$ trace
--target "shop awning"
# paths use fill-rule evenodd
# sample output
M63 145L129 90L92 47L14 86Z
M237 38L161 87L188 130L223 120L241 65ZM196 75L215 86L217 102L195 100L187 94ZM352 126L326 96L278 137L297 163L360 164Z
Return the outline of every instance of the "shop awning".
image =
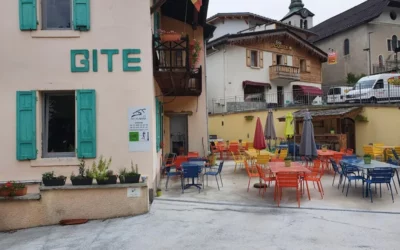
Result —
M245 88L247 86L253 86L262 87L269 88L270 90L271 86L269 83L256 82L252 81L251 81L245 80L247 81L243 81L243 88Z
M301 92L298 94L302 94L308 96L318 96L323 95L323 93L322 89L316 87L300 85L294 85L294 90Z

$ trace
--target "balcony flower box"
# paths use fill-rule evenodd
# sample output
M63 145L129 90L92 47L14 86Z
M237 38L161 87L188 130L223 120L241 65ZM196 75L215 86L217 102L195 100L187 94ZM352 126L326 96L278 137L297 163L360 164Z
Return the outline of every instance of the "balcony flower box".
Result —
M171 42L180 41L181 39L181 34L178 33L174 31L169 31L159 30L159 32L160 38L162 42Z

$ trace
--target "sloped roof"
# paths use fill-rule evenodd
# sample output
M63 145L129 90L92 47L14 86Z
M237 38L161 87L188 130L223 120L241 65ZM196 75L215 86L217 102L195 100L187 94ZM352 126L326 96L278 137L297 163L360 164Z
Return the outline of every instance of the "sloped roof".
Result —
M273 38L277 36L285 36L285 38L291 39L295 40L303 45L309 51L319 56L322 62L327 62L327 53L323 51L319 48L309 42L293 32L288 29L274 29L272 30L268 30L255 32L251 32L235 34L228 34L218 38L212 41L207 43L207 49L211 48L218 45L225 44L231 44L233 45L238 44L242 44L250 42L254 42L261 41L269 37Z
M300 28L292 25L287 24L283 22L263 16L256 14L248 12L233 12L231 13L218 13L214 15L207 19L207 23L212 24L217 20L220 18L235 18L233 17L240 18L253 18L262 22L265 24L275 23L281 26L311 35L316 36L317 34L309 30Z
M326 119L343 118L350 117L354 116L358 114L362 111L362 107L345 107L341 108L330 109L308 110L300 110L293 113L294 118L299 119L297 120L302 120L306 112L310 112L311 116L312 116L313 120L322 120ZM285 121L285 116L281 117L277 119L281 122Z
M310 29L314 33L318 34L318 37L309 39L312 42L316 42L327 38L336 34L350 29L371 21L372 20L380 16L386 6L400 7L400 0L368 0L364 2L323 22L317 25Z

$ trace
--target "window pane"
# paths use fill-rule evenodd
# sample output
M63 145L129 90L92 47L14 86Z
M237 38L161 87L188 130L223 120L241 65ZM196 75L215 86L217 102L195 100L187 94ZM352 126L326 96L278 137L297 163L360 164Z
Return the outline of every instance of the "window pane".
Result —
M335 96L336 95L340 95L341 93L341 89L339 88L335 88L334 91Z
M392 49L393 51L397 48L397 44L398 40L396 35L395 34L392 38Z
M392 43L392 42L389 38L387 41L388 51L392 51L392 45L391 47Z
M43 29L71 29L71 0L42 0L42 17Z
M47 138L47 153L58 153L75 152L75 93L67 94L47 94L46 97L46 125L45 123Z
M251 66L256 67L258 66L258 52L256 51L251 51Z

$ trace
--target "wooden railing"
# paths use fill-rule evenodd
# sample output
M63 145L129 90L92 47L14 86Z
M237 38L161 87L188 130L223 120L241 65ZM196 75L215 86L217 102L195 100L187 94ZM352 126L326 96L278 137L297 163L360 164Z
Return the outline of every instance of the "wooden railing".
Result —
M190 72L189 53L189 36L183 37L178 41L162 41L160 38L153 35L153 53L154 71L183 71Z
M271 80L278 79L283 79L300 80L300 69L297 67L290 66L284 65L274 65L269 67L271 68L269 69L270 73L270 78Z

